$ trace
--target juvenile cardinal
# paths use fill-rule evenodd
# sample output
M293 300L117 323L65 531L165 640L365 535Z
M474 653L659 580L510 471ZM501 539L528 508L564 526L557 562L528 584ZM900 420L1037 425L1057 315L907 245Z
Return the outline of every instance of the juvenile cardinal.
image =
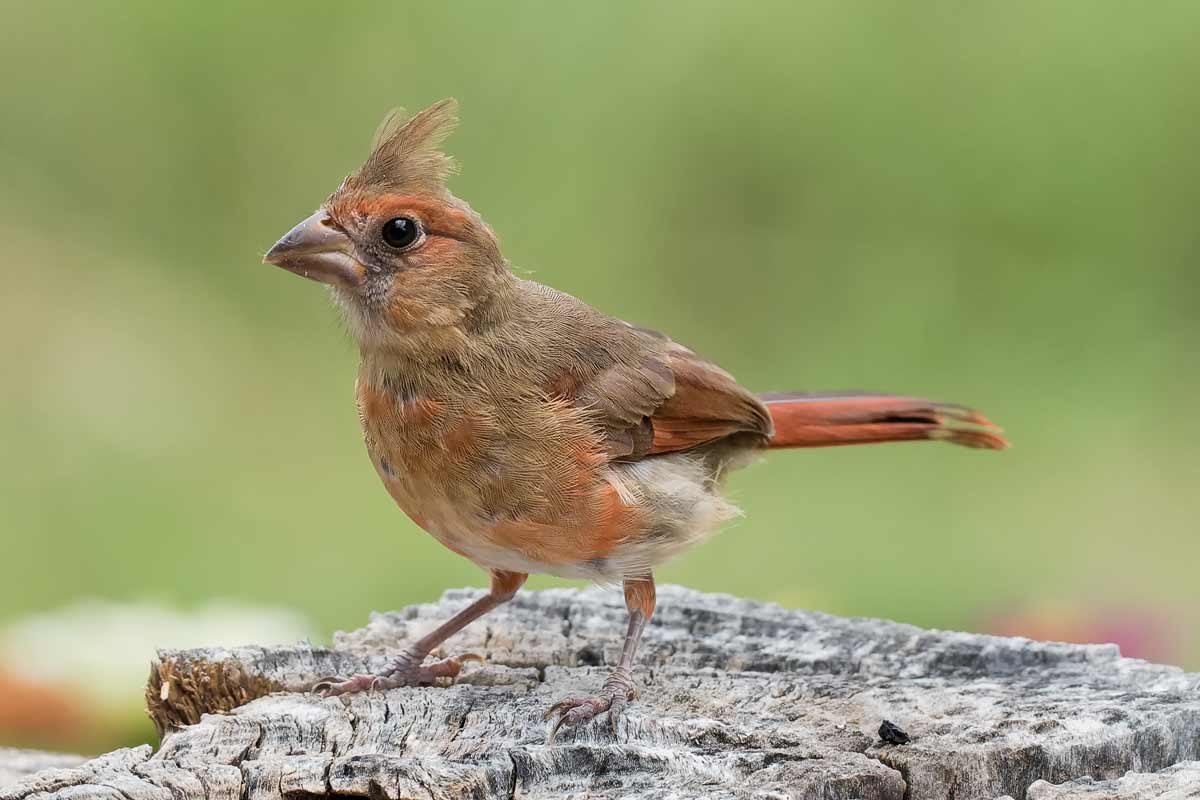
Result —
M412 520L445 546L491 573L490 592L405 649L379 674L319 681L313 690L329 695L431 683L456 676L468 655L428 661L431 651L465 626L513 597L531 572L623 585L629 621L620 661L594 696L565 698L548 709L552 737L562 725L580 725L607 711L612 725L636 692L632 671L639 639L656 606L653 568L714 533L736 510L720 493L726 472L755 459L765 449L931 440L997 450L1007 444L984 415L957 405L887 394L756 394L740 386L729 373L660 333L606 315L571 296L513 275L488 224L444 185L454 163L438 147L455 123L455 103L447 99L405 120L397 115L385 122L372 154L315 212L282 237L265 256L266 262L327 285L360 349L356 400L367 451L387 491Z

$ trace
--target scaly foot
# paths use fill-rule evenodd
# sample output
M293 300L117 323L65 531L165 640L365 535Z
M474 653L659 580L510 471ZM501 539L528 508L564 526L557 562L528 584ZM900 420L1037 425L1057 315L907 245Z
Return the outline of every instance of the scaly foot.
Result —
M399 687L433 685L446 678L453 679L459 674L465 661L485 662L479 654L469 653L424 664L424 655L406 651L396 658L389 666L379 673L355 675L347 679L336 677L323 678L312 686L311 691L326 697L358 692L389 689Z
M558 717L551 728L548 738L548 743L553 743L560 729L564 726L571 727L585 724L607 711L610 725L614 734L616 733L618 720L630 701L634 700L637 694L630 670L619 666L610 674L597 697L571 697L562 699L550 707L544 716L547 721L557 713Z

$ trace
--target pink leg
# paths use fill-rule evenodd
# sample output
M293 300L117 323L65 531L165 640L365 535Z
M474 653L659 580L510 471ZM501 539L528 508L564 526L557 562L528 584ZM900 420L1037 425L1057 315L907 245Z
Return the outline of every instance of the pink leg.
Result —
M655 585L651 576L645 578L625 581L624 588L629 620L620 661L610 673L597 697L567 697L554 704L546 713L546 720L558 714L547 740L553 742L560 728L582 725L607 711L612 729L615 734L620 715L637 694L632 672L632 667L638 645L646 624L653 613L656 603Z
M484 661L480 655L469 653L425 664L425 660L431 651L472 622L511 599L527 578L527 574L501 571L494 571L489 593L475 601L431 632L408 646L381 672L373 675L356 675L345 680L333 677L322 679L313 685L312 690L327 697L376 689L388 689L403 686L432 685L442 678L455 678L459 673L465 660Z

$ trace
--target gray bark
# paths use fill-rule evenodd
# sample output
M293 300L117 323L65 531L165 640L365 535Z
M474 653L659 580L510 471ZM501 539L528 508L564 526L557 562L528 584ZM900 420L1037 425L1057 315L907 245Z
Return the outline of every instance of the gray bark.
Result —
M600 589L527 592L450 641L446 653L481 652L487 665L469 665L454 685L324 699L298 691L323 676L381 669L388 655L480 595L476 590L449 591L440 602L373 616L367 628L335 636L333 648L294 646L160 652L147 692L150 711L164 734L161 749L119 750L75 768L44 771L0 790L0 800L32 798L309 797L527 798L581 797L703 798L1060 798L1126 796L1119 794L1079 794L1128 772L1153 773L1200 756L1200 675L1119 656L1116 646L1062 644L921 629L888 621L840 618L674 587L659 587L659 610L646 632L637 674L643 692L612 733L605 722L563 734L549 746L541 713L562 695L594 693L619 655L625 612L619 593ZM1200 792L1196 767L1183 765L1148 779L1176 781L1187 792ZM885 745L876 733L885 718L912 736L908 745Z
M1200 761L1190 761L1178 764L1156 773L1139 773L1131 772L1118 779L1098 780L1089 777L1074 780L1064 784L1054 785L1041 781L1034 783L1028 791L1029 800L1183 800L1200 798Z
M86 761L86 757L77 755L23 750L0 747L0 789L28 775L47 769L73 767Z

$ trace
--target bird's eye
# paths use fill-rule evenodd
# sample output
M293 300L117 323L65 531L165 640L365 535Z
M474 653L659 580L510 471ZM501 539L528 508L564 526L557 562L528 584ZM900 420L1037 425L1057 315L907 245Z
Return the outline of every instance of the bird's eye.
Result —
M381 233L384 242L392 248L401 249L407 247L417 240L420 230L416 220L406 217L397 217L388 221L383 225Z

